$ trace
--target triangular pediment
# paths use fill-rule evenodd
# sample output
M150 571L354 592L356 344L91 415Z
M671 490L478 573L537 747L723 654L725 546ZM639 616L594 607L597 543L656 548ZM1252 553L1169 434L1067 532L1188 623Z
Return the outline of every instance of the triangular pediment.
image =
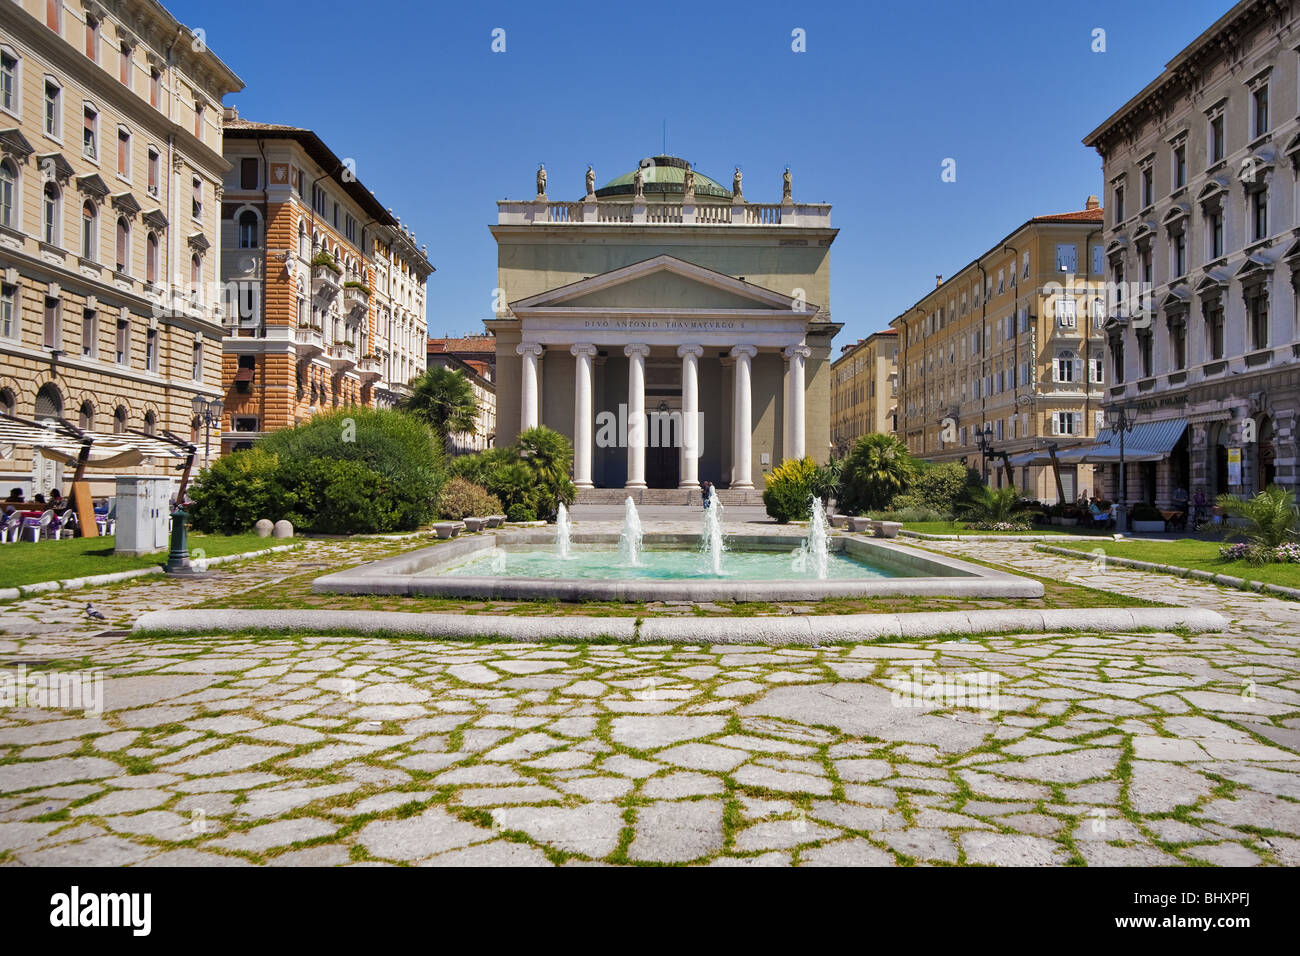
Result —
M815 313L818 307L738 278L669 255L662 255L590 277L511 303L513 311L554 308L563 309L639 310L648 309L690 309L716 311L730 310Z

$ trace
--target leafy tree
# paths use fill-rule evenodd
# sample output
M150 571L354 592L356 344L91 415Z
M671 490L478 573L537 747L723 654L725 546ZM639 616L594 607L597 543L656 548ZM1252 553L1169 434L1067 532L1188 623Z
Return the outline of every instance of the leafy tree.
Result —
M895 495L905 492L909 488L917 470L916 465L903 442L893 436L881 433L874 433L863 436L856 443L843 467L841 512L856 514L885 508Z
M471 432L476 428L479 412L478 403L469 380L459 371L435 365L409 383L413 394L401 404L402 409L432 428L446 446L454 434Z

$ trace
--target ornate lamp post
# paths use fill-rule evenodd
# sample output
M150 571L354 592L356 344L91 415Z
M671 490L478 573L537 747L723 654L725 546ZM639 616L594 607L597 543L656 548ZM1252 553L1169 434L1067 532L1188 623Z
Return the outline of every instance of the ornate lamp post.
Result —
M976 432L977 445L982 455L982 474L983 480L987 485L989 478L988 460L993 450L992 446L993 430L991 426L986 423L982 431Z
M196 394L192 400L193 415L201 421L204 427L204 465L207 466L210 462L210 449L209 444L210 430L213 425L219 426L224 409L224 404L219 398L209 401Z
M188 514L184 509L183 493L178 496L172 516L171 539L167 564L164 571L169 574L192 574L196 573L190 563L188 548L187 531ZM192 399L192 407L195 417L203 421L204 431L204 459L205 467L209 462L209 439L211 426L220 422L224 406L220 399L208 401L197 395Z
M1131 405L1122 405L1108 409L1106 413L1107 423L1119 436L1120 446L1119 479L1119 500L1117 504L1116 531L1127 531L1127 484L1125 454L1125 436L1135 428L1137 409Z

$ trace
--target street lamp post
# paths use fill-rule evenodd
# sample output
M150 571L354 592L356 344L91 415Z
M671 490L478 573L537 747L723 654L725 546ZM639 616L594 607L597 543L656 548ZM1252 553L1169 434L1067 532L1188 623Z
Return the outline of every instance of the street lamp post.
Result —
M982 455L982 476L984 483L988 485L989 477L988 459L992 451L993 428L986 423L982 431L976 432L977 444Z
M1116 517L1116 531L1127 532L1127 483L1125 453L1125 436L1134 429L1136 422L1136 408L1130 405L1121 405L1107 411L1108 424L1119 435L1120 449L1119 474L1119 500L1116 506L1118 510Z
M169 553L165 571L169 574L196 574L189 560L187 529L188 514L185 510L183 495L178 494L175 509L172 514L171 540ZM209 462L209 441L210 429L213 424L219 424L224 406L220 399L208 401L197 395L192 399L192 408L195 416L204 423L204 459L205 467Z
M224 408L224 404L219 398L209 401L196 394L192 400L192 408L195 417L202 421L204 428L204 465L208 465L210 461L210 430L213 425L219 425Z

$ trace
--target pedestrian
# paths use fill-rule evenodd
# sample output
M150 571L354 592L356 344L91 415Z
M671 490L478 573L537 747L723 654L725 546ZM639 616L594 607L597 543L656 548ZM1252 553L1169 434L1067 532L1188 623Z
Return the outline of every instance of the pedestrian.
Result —
M704 509L708 509L711 505L711 497L713 490L713 486L711 482L704 479L701 483L702 505Z

